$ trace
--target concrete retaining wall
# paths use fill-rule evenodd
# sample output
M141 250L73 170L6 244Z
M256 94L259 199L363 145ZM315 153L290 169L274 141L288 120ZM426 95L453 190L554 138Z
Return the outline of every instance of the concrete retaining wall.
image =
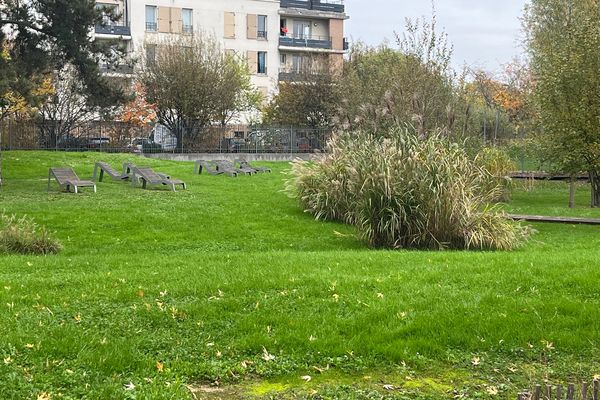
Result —
M243 158L250 162L255 161L280 162L291 161L295 159L313 160L322 156L321 154L301 153L185 153L181 154L171 153L157 153L155 154L143 154L143 156L150 158L175 161L190 161L205 160L209 161L216 160L229 160L233 161L236 159Z

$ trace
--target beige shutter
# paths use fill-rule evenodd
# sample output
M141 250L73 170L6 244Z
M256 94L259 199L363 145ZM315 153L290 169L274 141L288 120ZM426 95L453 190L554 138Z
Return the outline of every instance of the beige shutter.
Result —
M224 15L224 37L227 38L235 38L235 13L229 12L225 12Z
M170 8L170 32L173 33L181 33L182 31L182 27L183 23L182 18L182 12L181 8Z
M157 22L158 28L158 32L167 33L171 32L170 31L170 8L168 7L158 7L158 18Z
M250 39L257 39L257 15L253 14L248 14L247 17L247 38Z
M249 51L247 52L248 66L251 74L257 74L258 70L258 52L254 51Z

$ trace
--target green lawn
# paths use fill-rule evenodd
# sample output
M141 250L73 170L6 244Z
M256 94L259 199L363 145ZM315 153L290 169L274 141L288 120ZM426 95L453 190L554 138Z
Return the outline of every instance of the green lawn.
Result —
M47 398L80 399L303 398L366 399L515 398L516 391L547 378L557 382L588 380L600 370L600 227L544 224L533 225L538 232L526 247L514 252L372 251L354 237L352 227L314 221L281 191L287 163L270 164L274 173L250 177L194 176L192 164L138 159L133 156L80 153L5 152L5 187L0 190L1 209L8 214L28 215L54 232L65 248L58 256L0 256L0 391L2 399ZM97 195L88 190L79 195L45 191L48 166L72 165L83 179L91 176L94 161L102 159L117 165L131 159L188 182L188 191L144 190L119 182L99 183ZM579 209L567 210L568 185L544 182L528 192L516 185L513 201L505 207L511 212L600 217L599 211L586 209L588 186L578 192Z

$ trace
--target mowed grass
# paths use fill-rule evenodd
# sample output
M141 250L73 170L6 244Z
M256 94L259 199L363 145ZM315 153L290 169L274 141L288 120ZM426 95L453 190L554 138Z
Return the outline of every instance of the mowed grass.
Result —
M10 152L4 154L5 185L0 192L1 209L7 214L28 215L54 232L65 248L58 256L0 256L0 394L2 399L38 398L173 399L210 398L408 398L412 399L467 398L513 398L516 391L547 378L557 382L588 380L600 370L600 227L536 224L537 233L526 247L514 252L369 251L348 226L314 221L281 191L287 163L257 163L274 168L272 174L236 178L192 174L193 164L142 159L135 156L88 153ZM144 190L119 182L99 183L97 195L88 190L79 195L45 191L48 166L73 166L81 178L90 178L95 160L109 161L116 167L126 160L149 166L188 182L188 191ZM507 210L517 212L568 214L559 199L568 200L568 186L543 186L527 192L517 188ZM599 215L582 207L572 213L595 216ZM222 391L207 393L203 386L221 387ZM584 186L578 195L582 205L586 195ZM383 390L383 384L393 385L394 390Z

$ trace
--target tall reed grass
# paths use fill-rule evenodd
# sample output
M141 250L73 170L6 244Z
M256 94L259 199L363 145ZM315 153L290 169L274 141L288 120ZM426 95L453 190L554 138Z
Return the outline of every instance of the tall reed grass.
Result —
M292 164L291 178L287 181L286 189L291 196L298 198L305 210L321 220L338 220L355 226L360 236L375 248L492 249L507 250L516 248L528 238L528 229L507 220L494 201L500 196L503 189L492 174L472 159L462 147L435 134L424 139L418 137L410 128L374 135L361 132L343 133L336 136L329 142L329 152L319 161L312 163L297 161Z

